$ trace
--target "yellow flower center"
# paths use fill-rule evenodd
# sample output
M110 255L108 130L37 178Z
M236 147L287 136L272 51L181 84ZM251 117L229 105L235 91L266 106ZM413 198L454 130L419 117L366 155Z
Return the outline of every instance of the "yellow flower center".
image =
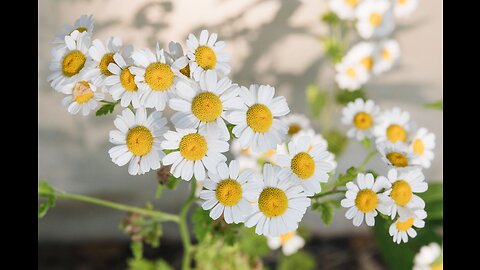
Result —
M180 152L185 159L193 161L201 160L206 154L207 150L207 143L205 138L201 135L197 133L186 134L180 141L179 148Z
M373 58L371 56L367 56L365 57L361 60L361 64L363 65L366 70L370 71L372 69L373 65Z
M190 68L188 63L186 66L179 70L180 72L181 73L187 77L190 78Z
M386 155L386 158L391 162L393 166L398 167L404 167L408 166L408 161L407 157L403 154L398 152L391 152Z
M414 218L410 218L404 221L405 222L400 222L400 221L396 223L396 227L398 231L406 231L412 227L414 220Z
M94 97L94 93L91 89L89 84L85 81L81 81L76 83L73 90L73 94L74 98L77 103L82 104L87 102L92 98Z
M355 7L358 3L359 0L345 0L345 3L351 7Z
M378 202L378 198L376 194L373 190L369 189L363 189L358 192L355 200L355 204L357 208L361 211L365 213L373 211L377 206Z
M439 263L434 265L433 264L430 268L432 269L430 270L443 270L443 263Z
M247 155L251 154L250 153L250 148L241 148L241 150L242 154Z
M280 235L280 239L281 245L283 245L287 243L294 235L294 232L292 231L284 234L282 234Z
M403 5L407 3L407 0L398 0L398 3L401 5Z
M420 156L424 153L424 145L421 139L416 139L413 144L413 151Z
M382 15L378 13L375 12L371 14L369 18L371 24L376 27L380 25L382 22Z
M365 112L358 112L354 117L354 121L353 119L354 124L358 129L363 130L367 129L371 127L373 123L373 120L370 114Z
M387 49L383 49L382 51L382 55L384 59L389 60L392 58L391 54Z
M246 114L246 118L247 124L254 132L263 132L261 133L268 131L271 126L273 121L273 117L271 112L269 108L266 106L262 104L255 104L249 108Z
M171 87L174 81L174 74L169 65L157 62L151 64L146 68L145 75L145 80L150 88L156 91L165 91Z
M394 143L398 141L400 141L405 142L406 140L407 134L405 129L399 125L395 124L391 124L387 129L387 136L388 140Z
M296 154L292 159L291 164L291 168L292 172L296 174L299 178L303 179L307 179L309 178L314 174L315 170L315 163L312 157L308 154L304 152L303 152Z
M390 195L397 205L404 206L411 200L412 196L412 190L410 184L404 180L398 180L394 182L392 186L392 190Z
M221 101L218 96L213 93L209 92L202 92L193 99L191 109L193 113L200 121L205 122L210 122L215 120L221 115L223 107Z
M126 91L131 92L136 92L138 89L134 79L135 77L136 76L132 74L128 68L126 68L122 70L119 77L120 77L120 81L121 85L125 88Z
M274 217L282 215L288 207L288 199L284 191L278 188L272 187L267 187L260 193L258 201L259 210L268 217Z
M74 30L77 30L81 33L87 31L87 28L83 27L79 27Z
M70 77L71 77L79 73L79 71L83 68L86 61L86 57L85 56L81 51L77 50L73 50L66 55L63 60L62 67L62 71L65 76Z
M108 66L110 63L114 63L114 58L113 60L114 53L106 53L102 58L99 64L99 68L102 74L106 76L110 76L113 74L108 70Z
M215 192L217 200L222 204L226 206L233 206L237 204L238 202L242 197L242 189L240 183L232 179L225 179L219 183Z
M136 156L143 156L147 154L151 151L153 144L154 139L152 134L150 130L143 126L136 126L128 132L126 140L128 149Z
M276 150L274 149L271 149L267 150L268 151L262 153L262 157L266 158L267 157L272 157L276 152Z
M201 46L196 49L195 54L195 60L198 64L201 67L206 70L214 68L216 64L217 60L215 52L210 47L206 46Z
M355 78L357 73L356 72L354 68L351 67L346 70L346 75L351 78Z
M291 124L290 125L288 131L288 135L292 136L293 135L297 133L301 130L301 126L295 123Z

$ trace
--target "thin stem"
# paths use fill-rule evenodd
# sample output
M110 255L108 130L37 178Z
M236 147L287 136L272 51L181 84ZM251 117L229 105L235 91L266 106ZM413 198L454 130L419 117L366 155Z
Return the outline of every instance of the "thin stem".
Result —
M365 167L369 162L378 152L377 150L373 150L366 156L364 160L357 168L358 171L363 172L365 169Z
M193 247L191 243L190 236L187 224L187 217L188 211L195 200L196 180L192 178L192 182L190 194L186 201L183 204L181 210L179 214L179 225L180 233L184 250L184 253L182 261L182 270L189 270L191 266L191 258Z
M338 190L335 188L331 190L326 192L317 194L311 197L314 198L318 198L323 197L334 194L345 193L345 190Z
M57 198L68 199L80 201L84 202L103 206L123 211L136 213L154 218L160 221L169 221L179 223L179 216L154 210L131 206L123 204L111 202L109 201L87 196L83 195L69 193L56 190L50 193L39 192L38 195L41 196L46 196L53 195Z

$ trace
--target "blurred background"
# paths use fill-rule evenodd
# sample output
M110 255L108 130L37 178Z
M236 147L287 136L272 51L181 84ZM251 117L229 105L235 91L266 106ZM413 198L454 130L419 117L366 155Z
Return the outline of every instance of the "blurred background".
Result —
M160 200L155 200L156 176L154 171L142 176L129 176L126 167L119 167L111 162L107 152L111 146L108 140L108 133L113 127L114 114L102 117L71 115L61 106L62 95L54 91L46 81L53 37L62 31L65 23L73 23L81 14L93 14L95 18L94 37L104 41L110 36L120 37L124 43L153 49L157 40L164 48L171 39L185 45L186 35L205 29L219 34L219 39L226 41L232 67L231 80L243 85L254 83L274 85L279 95L285 95L293 113L308 113L304 92L307 86L312 83L331 89L334 83L332 65L324 55L318 38L328 30L319 18L327 9L327 0L264 0L207 0L199 1L177 0L173 1L123 0L39 0L38 19L38 179L46 179L54 186L66 191L141 206L147 201L166 211L177 212L187 193L185 184L174 192L164 192ZM442 112L424 109L422 104L442 99L442 7L439 1L420 1L418 9L408 18L399 20L393 37L400 43L402 53L399 66L366 84L368 97L385 109L397 106L409 112L417 125L426 127L436 135L435 158L431 167L423 171L430 182L443 180L443 153ZM47 218L39 219L38 226L39 249L43 249L46 257L53 246L60 246L64 243L83 243L91 241L127 241L128 237L116 228L124 214L110 209L68 201L59 201ZM312 212L306 215L304 222L315 235L326 239L368 235L370 230L364 225L358 229L344 219L344 210L338 210L332 225L327 227L322 224L318 213ZM343 172L352 165L359 164L367 153L358 142L351 141L338 162L338 171ZM177 228L165 223L163 237L175 244L178 236ZM387 172L380 159L374 159L369 166L381 174ZM340 113L333 119L341 130L346 130L340 123ZM322 124L313 122L314 127L321 132Z

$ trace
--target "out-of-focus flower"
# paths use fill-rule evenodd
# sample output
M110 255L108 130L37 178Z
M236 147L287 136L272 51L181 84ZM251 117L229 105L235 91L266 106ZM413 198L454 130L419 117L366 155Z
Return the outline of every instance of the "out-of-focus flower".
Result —
M395 23L392 6L389 0L363 0L358 6L355 12L357 20L356 26L358 33L362 38L366 39L375 38L379 38L384 37L388 35L393 31L395 27Z
M282 247L282 251L284 255L288 256L293 254L295 253L305 245L305 240L294 231L293 231L285 233L279 236L271 237L273 236L268 236L267 238L267 242L269 247L274 250L279 248Z
M290 114L286 116L281 118L280 120L287 124L288 128L288 137L290 138L299 132L303 130L306 130L311 129L310 122L310 120L305 115L301 114Z
M355 19L355 11L357 7L362 0L330 0L329 2L329 6L330 8L339 18L347 20L351 20Z
M416 255L414 259L414 265L413 270L443 270L442 250L439 244L435 242L433 242L428 245L421 247L419 251Z
M62 86L63 87L59 90L63 93L68 95L62 101L63 106L67 109L70 114L76 114L81 111L84 116L88 115L88 114L98 106L98 102L104 98L104 94L97 90L99 89L94 84L86 80L82 80L77 82L67 84Z
M83 15L75 21L74 25L66 24L64 27L64 32L56 36L54 40L54 44L63 43L64 41L65 36L69 35L73 33L76 29L79 33L86 32L87 35L91 36L93 32L94 26L94 20L93 15Z
M369 74L361 63L354 61L347 61L348 59L335 65L336 74L335 76L335 80L340 88L348 90L353 91L358 89L370 79L370 75Z
M435 148L435 134L431 133L425 128L420 128L413 137L412 141L410 145L410 150L415 153L418 157L418 163L422 165L425 168L429 168L434 157L433 149Z
M395 2L394 9L394 13L397 18L401 18L408 17L415 11L418 5L419 0L394 0Z
M373 69L372 70L375 75L379 75L391 69L397 64L400 57L401 52L400 51L400 47L397 41L393 39L389 39L387 40L383 40L376 44L375 56L374 61Z

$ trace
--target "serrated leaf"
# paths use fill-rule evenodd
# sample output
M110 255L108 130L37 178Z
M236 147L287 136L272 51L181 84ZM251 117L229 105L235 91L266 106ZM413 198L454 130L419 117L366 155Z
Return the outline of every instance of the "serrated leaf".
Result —
M339 174L338 179L334 184L335 187L344 186L349 182L354 180L356 177L358 173L358 171L355 167L351 166L346 172L346 174Z
M326 203L321 204L319 210L320 208L321 218L325 225L329 225L333 221L334 213L334 205L330 203L326 202Z
M337 102L342 105L345 105L349 103L350 102L352 102L358 98L365 100L367 99L365 92L361 89L360 89L353 91L343 90L338 93L336 97Z
M292 255L288 256L282 256L280 260L278 270L290 270L294 269L303 270L311 270L315 269L315 259L310 255L309 254L302 251L298 251L298 252Z
M317 87L316 85L311 84L307 87L306 92L307 102L308 102L312 116L314 117L318 117L325 106L326 101L327 97L327 92L324 90Z
M427 103L423 105L425 108L438 110L443 111L443 100L438 100L440 101L430 102L432 103Z
M116 103L107 103L103 105L96 111L96 116L100 116L105 115L112 113L113 113Z
M325 139L327 140L328 144L328 151L332 152L334 154L338 157L344 151L346 147L348 142L348 138L341 132L335 129L328 131L325 135Z
M140 241L132 241L130 245L131 250L134 258L138 260L143 258L143 243Z

